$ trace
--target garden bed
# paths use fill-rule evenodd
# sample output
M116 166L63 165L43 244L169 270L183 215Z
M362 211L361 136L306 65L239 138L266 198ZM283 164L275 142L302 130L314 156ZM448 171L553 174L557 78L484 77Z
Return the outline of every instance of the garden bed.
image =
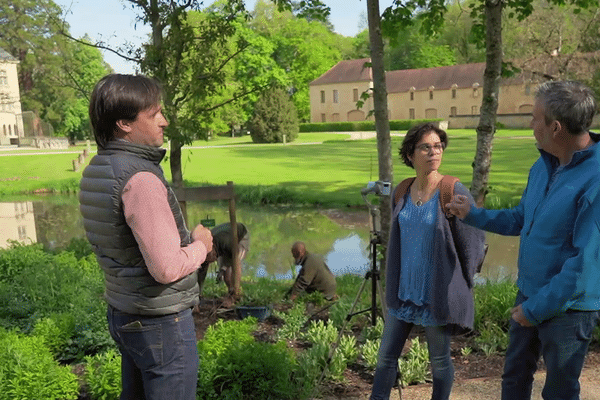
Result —
M465 352L465 348L471 349L476 348L474 335L454 336L451 345L456 380L464 380L478 378L495 377L499 378L502 373L504 361L504 354L496 353L487 355L481 351ZM368 398L371 389L373 378L373 371L365 367L362 363L357 362L348 365L342 382L326 381L320 389L323 396L341 398ZM202 340L206 328L220 319L231 320L237 319L234 309L219 308L223 299L215 298L205 298L194 310L194 318L196 323L197 335L198 340ZM258 328L254 333L255 338L260 341L273 343L278 329L284 323L275 316L271 316L264 321L258 323ZM600 367L600 347L597 342L593 342L586 363L586 367ZM416 329L411 334L410 339L417 336L424 342L424 333ZM274 309L284 311L290 306L285 304L277 304ZM307 344L300 342L290 344L294 347L300 349ZM326 311L313 318L327 318ZM544 365L540 362L539 368L543 371Z

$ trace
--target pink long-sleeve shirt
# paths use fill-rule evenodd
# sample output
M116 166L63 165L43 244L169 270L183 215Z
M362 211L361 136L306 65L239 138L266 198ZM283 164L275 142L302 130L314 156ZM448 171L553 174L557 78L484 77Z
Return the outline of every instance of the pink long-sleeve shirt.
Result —
M207 250L203 242L197 240L185 247L181 247L181 242L175 219L168 203L167 189L157 176L149 172L138 172L130 178L123 190L122 197L125 218L132 231L137 242L149 272L156 281L163 284L167 284L178 280L188 275L196 270L206 258Z

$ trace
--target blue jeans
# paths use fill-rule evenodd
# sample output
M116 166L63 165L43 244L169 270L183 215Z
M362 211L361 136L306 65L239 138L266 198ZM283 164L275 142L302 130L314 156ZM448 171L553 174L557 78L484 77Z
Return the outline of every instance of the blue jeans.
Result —
M536 326L530 327L523 327L511 319L509 332L510 338L509 345L507 349L504 371L502 378L502 400L529 400L531 396L533 378L539 358L543 356L547 371L546 379L542 394L544 400L579 400L580 387L579 380L585 357L599 313L595 311L583 311L569 310L565 313L560 314ZM515 305L520 305L527 298L518 292Z
M397 378L398 361L407 338L414 325L398 319L392 315L388 315L385 324L380 347L371 396L370 400L378 400L389 399L391 390ZM432 400L445 400L449 399L454 377L454 370L450 353L450 340L451 336L445 326L438 326L434 327L424 327L428 346L433 378L433 387Z
M127 314L109 306L107 313L110 334L116 342L122 355L122 366L121 370L122 384L121 400L195 400L198 369L198 356L194 322L190 308L175 314L153 317Z

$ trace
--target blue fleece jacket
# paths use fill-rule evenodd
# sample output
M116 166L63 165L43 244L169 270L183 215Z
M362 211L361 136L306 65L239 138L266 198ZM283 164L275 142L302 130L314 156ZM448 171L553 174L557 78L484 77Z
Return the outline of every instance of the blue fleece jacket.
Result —
M520 245L518 263L518 288L528 299L521 305L528 322L536 325L570 309L577 310L600 310L600 192L600 135L590 133L595 144L574 154L569 164L560 167L557 158L542 150L540 157L531 168L526 189L518 206L512 209L492 210L473 208L464 221L473 226L503 235L520 235Z

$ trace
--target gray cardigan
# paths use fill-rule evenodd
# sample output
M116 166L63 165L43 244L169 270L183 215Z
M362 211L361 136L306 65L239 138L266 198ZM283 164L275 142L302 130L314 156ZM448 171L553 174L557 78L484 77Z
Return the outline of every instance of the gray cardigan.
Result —
M485 235L483 231L466 225L456 217L446 218L438 201L438 210L434 235L433 256L433 270L430 291L432 301L431 308L432 314L440 325L447 325L454 331L468 329L472 329L474 320L473 279L477 266L484 256L484 247ZM386 274L386 303L388 308L400 308L398 296L399 277L401 273L400 250L401 245L398 215L406 201L410 201L410 190L395 204L392 198L392 220L387 253ZM454 190L455 194L468 196L473 204L472 197L466 188L457 181Z

